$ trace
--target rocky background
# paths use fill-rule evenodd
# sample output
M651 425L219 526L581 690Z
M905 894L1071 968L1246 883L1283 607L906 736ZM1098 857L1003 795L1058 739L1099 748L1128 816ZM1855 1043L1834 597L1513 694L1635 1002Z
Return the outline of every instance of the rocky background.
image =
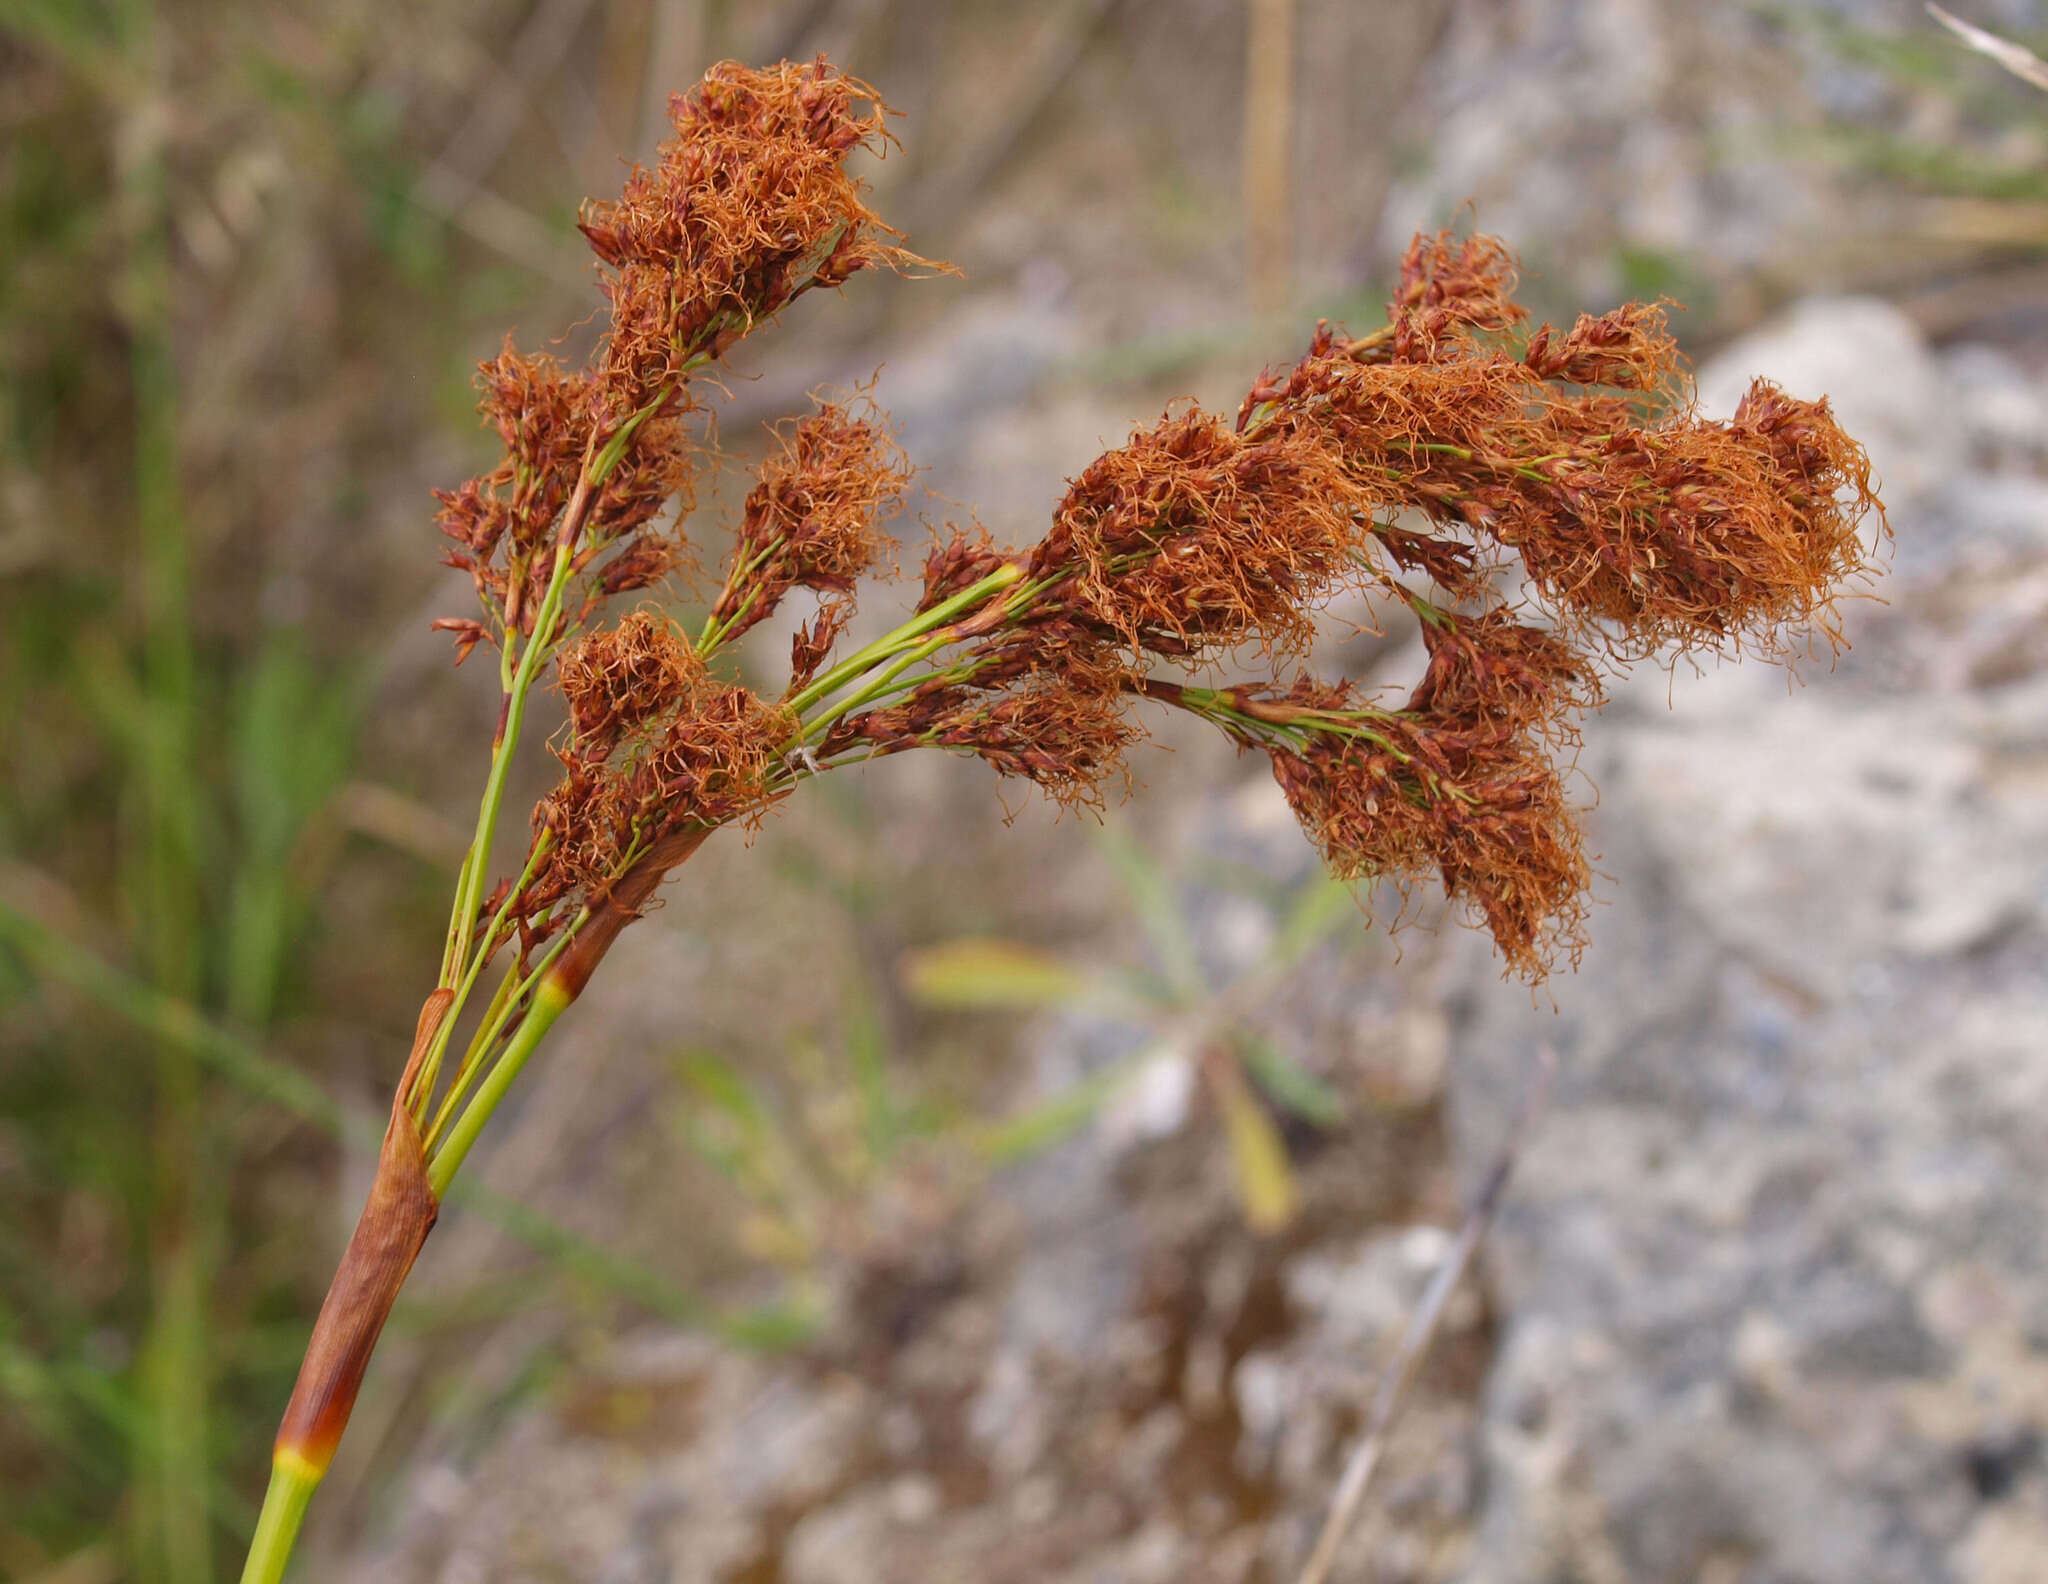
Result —
M1529 300L1556 317L1642 294L1681 299L1705 408L1726 411L1753 374L1834 399L1882 474L1894 537L1883 578L1844 608L1850 651L1784 672L1752 663L1638 672L1586 734L1600 900L1584 965L1533 996L1429 908L1393 934L1350 916L1283 951L1315 900L1315 861L1261 767L1170 723L1101 836L952 762L888 761L695 861L665 910L631 933L479 1160L489 1185L552 1219L549 1233L468 1210L446 1219L398 1315L308 1537L307 1579L835 1584L890 1580L1286 1581L1299 1569L1376 1381L1546 1045L1560 1072L1478 1270L1457 1293L1336 1578L1500 1584L2026 1584L2048 1576L2048 975L2048 103L1961 51L1913 6L1876 0L1701 6L1677 0L1295 0L1290 155L1249 185L1292 194L1285 255L1245 247L1245 7L1233 0L942 7L902 0L663 8L629 23L556 4L424 8L381 68L410 94L413 190L472 263L440 385L516 319L527 342L583 313L563 221L568 195L610 183L658 63L827 49L909 112L876 204L966 275L812 305L763 342L721 425L734 452L820 382L876 382L943 515L971 505L1000 538L1032 535L1069 475L1176 394L1225 407L1321 313L1360 324L1415 228L1476 221L1523 252ZM260 598L315 631L334 597L385 644L359 780L405 794L354 834L427 855L472 788L448 741L488 731L489 690L419 629L459 592L429 579L423 489L465 470L459 418L401 437L358 415L309 464L336 489L379 459L355 508L358 560L332 581L328 508L301 500L277 520ZM288 1053L348 1101L375 1106L409 1020L406 942L433 939L433 888L383 854L337 870ZM1200 1053L1204 1017L1259 1029L1334 1103L1277 1113L1300 1201L1282 1231L1253 1230ZM961 1011L917 990L919 952L987 936L1073 969L1190 977L1187 1018L1146 1023L1052 994L1038 1010ZM295 1274L308 1315L360 1197L368 1159L298 1150ZM268 254L278 300L328 306L247 355L248 381L310 335L354 346L360 302L318 249ZM1336 623L1322 664L1400 681L1420 647ZM124 1577L106 1552L93 1573L17 1542L22 1578ZM2032 0L1954 7L2012 34L2048 26ZM381 425L460 406L396 387ZM995 1124L1046 1119L1023 1145L991 1148Z

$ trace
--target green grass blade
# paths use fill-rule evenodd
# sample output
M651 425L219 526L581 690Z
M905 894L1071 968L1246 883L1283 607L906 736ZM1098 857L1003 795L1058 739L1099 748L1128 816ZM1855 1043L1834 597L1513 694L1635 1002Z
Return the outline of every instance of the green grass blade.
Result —
M1161 967L1180 996L1192 1001L1205 994L1205 977L1200 959L1169 877L1135 842L1114 827L1097 827L1094 837L1133 904Z
M1111 1095L1159 1053L1158 1046L1148 1046L1075 1083L1052 1098L999 1123L983 1126L975 1136L975 1145L982 1156L995 1165L1012 1164L1037 1155L1091 1122Z
M1329 1083L1307 1070L1266 1037L1247 1028L1234 1033L1233 1043L1248 1072L1265 1094L1282 1108L1321 1128L1330 1128L1342 1123L1346 1109L1342 1095Z
M1017 943L997 939L967 938L906 952L900 966L903 985L913 999L930 1008L952 1010L1035 1010L1074 1004L1090 997L1099 987L1094 977L1052 954Z
M222 1001L231 1020L249 1028L265 1027L273 1014L289 956L308 917L311 900L299 855L308 826L349 777L359 692L351 683L329 683L293 641L273 637L258 655L237 695L231 715L231 753L239 835L228 902Z

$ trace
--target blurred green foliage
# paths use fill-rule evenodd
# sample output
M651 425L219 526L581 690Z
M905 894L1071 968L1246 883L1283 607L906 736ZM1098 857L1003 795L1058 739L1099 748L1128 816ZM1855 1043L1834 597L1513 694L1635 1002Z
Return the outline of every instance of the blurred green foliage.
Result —
M1861 74L1889 109L1883 116L1837 116L1818 136L1819 151L1891 190L2005 203L2036 202L2048 197L2048 118L2041 117L2038 94L2015 82L1924 17L1905 29L1880 29L1826 7L1762 1L1754 7L1844 72ZM2030 47L2048 46L2048 35L2006 31L2007 35Z
M972 1130L981 1156L998 1165L1039 1153L1093 1120L1119 1092L1160 1060L1193 1063L1218 1111L1245 1220L1257 1230L1276 1231L1290 1219L1299 1197L1273 1108L1318 1128L1332 1128L1344 1119L1344 1099L1329 1082L1307 1069L1262 1030L1261 1007L1341 926L1358 926L1359 912L1349 887L1322 873L1276 901L1274 938L1245 971L1219 982L1210 975L1190 929L1187 901L1173 875L1113 824L1098 832L1098 846L1116 873L1149 955L1146 967L1085 967L1013 941L964 938L917 951L904 960L905 987L920 1004L939 1009L1082 1010L1129 1027L1139 1037L1131 1053L1015 1116Z
M305 1135L276 1101L334 1120L322 1090L253 1045L307 1015L337 794L353 773L368 677L327 653L341 624L264 619L265 544L240 527L250 476L289 477L290 459L266 450L262 414L191 410L193 365L234 319L195 236L221 206L219 182L241 147L334 142L335 161L301 174L335 205L322 217L347 245L409 168L392 124L372 124L250 40L255 7L161 14L147 1L10 0L0 11L0 260L0 920L0 1555L0 1575L34 1579L69 1559L77 1575L198 1584L228 1570L254 1510L248 1496L307 1329L309 1264L329 1251L303 1224L328 1225L320 1149L278 1173L277 1152ZM445 227L410 217L411 232L368 226L369 283L445 273ZM256 437L219 472L194 480L194 422Z

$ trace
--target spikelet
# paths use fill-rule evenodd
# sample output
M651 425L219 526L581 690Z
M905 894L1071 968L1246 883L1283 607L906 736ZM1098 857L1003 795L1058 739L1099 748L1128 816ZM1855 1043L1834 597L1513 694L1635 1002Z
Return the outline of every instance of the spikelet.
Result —
M1406 889L1425 877L1439 878L1446 896L1469 908L1491 935L1510 970L1539 981L1560 957L1575 961L1584 943L1586 892L1590 879L1580 828L1554 763L1525 738L1490 725L1426 715L1388 717L1374 723L1371 738L1318 733L1303 749L1269 748L1274 774L1293 810L1335 874L1348 881L1387 879Z
M758 72L728 61L711 68L696 91L670 101L676 136L662 147L654 169L635 167L618 201L586 204L579 226L604 265L613 321L602 370L617 413L630 411L665 382L687 376L695 355L716 355L809 288L840 285L863 269L920 262L882 238L893 235L862 202L862 187L844 168L855 148L880 152L889 142L886 107L868 85L834 71L822 59L808 66L784 64Z
M724 586L710 614L726 642L768 617L791 589L798 587L849 597L859 579L877 565L889 544L880 524L899 509L913 471L865 395L857 407L830 402L777 435L777 447L760 468L757 484L746 499ZM836 632L851 613L851 600L841 598L827 624Z
M1029 558L1030 574L1061 577L1060 603L1136 650L1181 660L1254 640L1269 649L1300 650L1313 634L1312 608L1348 570L1348 552L1357 539L1356 514L1364 502L1328 449L1297 433L1249 438L1207 414L1191 412L1169 416L1100 458L1073 481L1048 534Z
M657 612L635 611L614 626L595 630L562 653L557 676L570 713L567 737L556 749L565 778L534 810L535 841L549 843L543 865L514 904L527 952L553 934L565 910L600 896L644 853L680 831L755 820L781 792L769 783L776 752L794 731L794 718L741 686L714 679L679 627Z

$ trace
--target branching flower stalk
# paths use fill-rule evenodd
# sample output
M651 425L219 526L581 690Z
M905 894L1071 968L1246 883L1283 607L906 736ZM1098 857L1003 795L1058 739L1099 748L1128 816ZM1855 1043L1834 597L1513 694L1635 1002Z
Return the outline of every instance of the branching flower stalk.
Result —
M865 206L846 159L892 142L874 91L821 62L755 71L723 64L672 105L676 135L614 202L588 204L581 219L610 309L609 332L585 369L507 348L480 369L481 410L505 447L494 470L439 498L450 562L472 574L482 614L444 620L462 658L495 648L503 699L473 839L458 875L442 963L396 1093L373 1190L322 1309L282 1428L245 1582L280 1578L307 1501L332 1459L378 1336L452 1180L520 1071L666 877L721 827L754 824L803 781L841 766L924 746L974 756L1070 805L1097 805L1151 704L1188 711L1269 760L1285 796L1338 875L1408 886L1431 878L1494 938L1509 969L1534 981L1581 948L1589 873L1564 774L1605 669L1645 655L1838 644L1833 601L1866 567L1883 522L1864 455L1817 402L1756 383L1730 422L1700 420L1660 309L1639 304L1528 334L1508 253L1489 239L1417 238L1383 328L1353 340L1321 327L1298 362L1260 377L1233 420L1181 407L1074 478L1043 539L1021 550L949 529L928 555L912 614L884 635L839 657L859 581L876 570L912 473L868 395L828 402L782 430L744 503L721 583L694 635L650 605L607 616L608 603L656 585L689 560L674 532L703 467L697 383L737 342L805 293L871 268L922 265ZM1318 606L1347 588L1419 620L1430 662L1405 699L1295 674L1219 686L1193 678L1213 660L1251 651L1278 669L1306 652ZM494 836L536 688L547 680L566 702L559 785L537 805L525 859L493 887ZM799 588L819 599L792 639L789 684L772 700L726 678L720 657Z

